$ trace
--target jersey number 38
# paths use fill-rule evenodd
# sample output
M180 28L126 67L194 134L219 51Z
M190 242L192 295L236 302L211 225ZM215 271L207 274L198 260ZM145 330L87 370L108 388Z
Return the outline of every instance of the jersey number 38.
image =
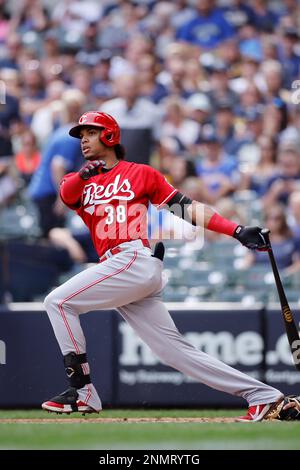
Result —
M120 205L116 207L116 208L112 206L107 206L105 209L106 214L107 212L106 223L107 225L111 225L114 222L115 218L118 223L124 223L126 220L126 207L121 205Z

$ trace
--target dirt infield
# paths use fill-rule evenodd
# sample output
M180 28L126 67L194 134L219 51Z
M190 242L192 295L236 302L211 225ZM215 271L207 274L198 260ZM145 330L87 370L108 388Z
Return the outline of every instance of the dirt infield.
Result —
M0 424L41 424L62 423L69 424L88 423L92 424L115 423L231 423L235 422L235 418L221 417L209 418L201 417L203 418L186 417L188 418L181 417L175 418L177 417L149 418L144 417L138 418L88 418L69 418L65 417L63 418L33 418L29 419L20 418L0 419Z

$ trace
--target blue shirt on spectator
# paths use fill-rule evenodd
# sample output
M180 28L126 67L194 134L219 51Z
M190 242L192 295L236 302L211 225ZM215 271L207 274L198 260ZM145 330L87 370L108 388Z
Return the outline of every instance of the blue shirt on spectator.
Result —
M217 8L212 10L208 16L199 15L194 19L189 22L177 31L177 39L183 40L202 47L211 48L215 48L222 42L231 37L235 34L234 30L229 23L225 20L223 12Z
M290 237L285 240L278 242L272 241L272 247L276 260L279 269L283 269L287 268L293 264L293 258L295 254L299 254L299 244L294 237ZM262 251L258 251L254 253L256 263L264 264L269 263L269 259L267 253Z
M223 177L225 176L234 183L238 176L238 172L237 165L236 161L227 155L223 155L220 160L218 164L212 167L212 166L207 165L205 161L197 161L196 166L197 175L201 177L206 184L211 193L219 190Z
M277 25L279 20L279 16L274 12L268 9L267 10L263 12L259 12L256 10L254 10L254 25L258 31L262 31L261 30L269 32L274 31L275 26Z
M294 53L289 57L284 54L282 48L279 47L278 53L279 59L283 67L284 73L283 79L284 83L284 87L289 90L291 86L293 81L297 79L300 75L300 56L295 53Z
M261 194L261 196L265 195L268 192L275 181L280 180L287 181L287 182L292 180L298 182L300 185L300 175L291 177L292 176L287 176L279 174L278 174L271 177L267 180L265 185L262 189ZM289 191L285 191L280 194L278 198L278 202L283 203L281 204L287 205L290 193Z
M70 125L66 125L56 130L46 146L43 153L40 165L37 171L34 175L29 186L29 194L34 201L44 197L57 194L57 186L52 177L52 171L51 167L53 159L58 156L63 158L66 170L66 173L77 170L82 163L82 155L80 145L80 141L69 136L68 132L70 128Z
M227 6L223 8L224 16L226 20L233 28L237 30L241 27L247 24L254 22L255 16L254 12L250 5L246 5L242 3L238 5L233 5Z

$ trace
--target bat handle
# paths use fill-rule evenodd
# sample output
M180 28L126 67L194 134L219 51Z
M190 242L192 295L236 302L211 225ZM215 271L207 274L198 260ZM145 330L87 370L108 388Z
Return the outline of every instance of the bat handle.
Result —
M272 249L270 240L269 236L270 232L270 229L266 228L263 228L261 231L261 233L264 237L267 243L267 246L270 251Z

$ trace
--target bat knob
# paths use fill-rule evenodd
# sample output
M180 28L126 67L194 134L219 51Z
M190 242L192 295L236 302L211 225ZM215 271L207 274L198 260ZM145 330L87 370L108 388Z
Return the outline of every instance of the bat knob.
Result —
M266 228L264 228L261 230L261 234L264 235L269 235L270 233L270 229Z

